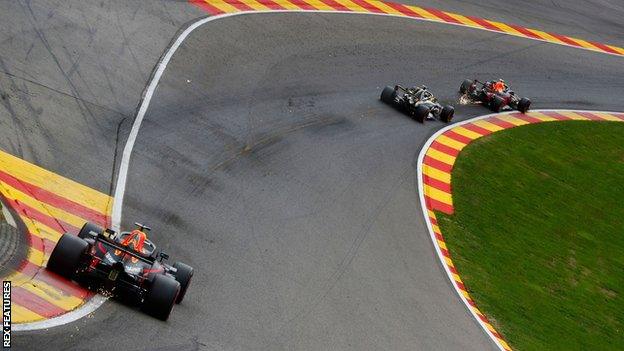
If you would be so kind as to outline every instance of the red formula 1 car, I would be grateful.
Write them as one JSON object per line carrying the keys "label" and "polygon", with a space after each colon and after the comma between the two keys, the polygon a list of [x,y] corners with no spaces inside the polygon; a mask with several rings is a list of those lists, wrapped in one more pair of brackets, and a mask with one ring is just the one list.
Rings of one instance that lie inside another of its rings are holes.
{"label": "red formula 1 car", "polygon": [[161,320],[167,320],[175,303],[179,303],[183,300],[194,272],[193,268],[183,263],[177,262],[172,265],[163,262],[170,257],[163,252],[156,253],[156,247],[147,237],[150,228],[136,222],[137,228],[130,232],[116,232],[110,229],[104,229],[91,223],[86,223],[77,235],[67,233],[62,236],[52,252],[47,265],[47,269],[64,277],[75,281],[84,287],[111,295],[127,303],[140,306],[141,310]]}
{"label": "red formula 1 car", "polygon": [[484,83],[477,80],[467,80],[463,81],[460,87],[461,100],[476,103],[480,103],[488,107],[495,112],[499,112],[503,110],[517,110],[522,113],[526,113],[529,109],[531,102],[528,98],[519,98],[505,83],[502,79],[495,81],[488,81]]}

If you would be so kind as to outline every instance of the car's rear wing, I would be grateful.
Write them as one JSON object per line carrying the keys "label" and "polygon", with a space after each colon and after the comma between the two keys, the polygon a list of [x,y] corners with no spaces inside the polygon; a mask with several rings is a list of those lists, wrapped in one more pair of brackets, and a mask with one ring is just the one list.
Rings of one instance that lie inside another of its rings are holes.
{"label": "car's rear wing", "polygon": [[105,237],[100,234],[95,238],[95,242],[101,242],[114,248],[117,250],[121,251],[126,254],[138,259],[150,265],[154,263],[155,259],[154,257],[146,257],[140,254],[133,250],[131,250],[124,246],[118,244],[109,240]]}
{"label": "car's rear wing", "polygon": [[407,88],[404,87],[398,84],[396,86],[395,84],[395,89],[398,90],[400,90],[404,92],[407,92]]}

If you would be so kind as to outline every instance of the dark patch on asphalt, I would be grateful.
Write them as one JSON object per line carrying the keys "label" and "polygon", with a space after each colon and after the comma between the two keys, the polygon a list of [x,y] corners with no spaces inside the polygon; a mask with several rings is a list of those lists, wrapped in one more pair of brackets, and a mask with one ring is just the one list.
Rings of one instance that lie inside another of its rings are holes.
{"label": "dark patch on asphalt", "polygon": [[150,218],[158,218],[158,221],[177,228],[184,229],[187,227],[186,223],[169,203],[165,203],[153,204],[142,202],[137,198],[133,196],[126,196],[125,201],[125,205],[131,208],[136,209],[145,214],[145,219],[135,219],[138,221],[144,221]]}
{"label": "dark patch on asphalt", "polygon": [[329,114],[324,114],[321,120],[322,122],[313,125],[305,129],[305,130],[310,132],[314,134],[319,134],[337,136],[340,134],[345,133],[351,131],[356,128],[356,123],[352,122],[348,117],[337,115],[333,116]]}

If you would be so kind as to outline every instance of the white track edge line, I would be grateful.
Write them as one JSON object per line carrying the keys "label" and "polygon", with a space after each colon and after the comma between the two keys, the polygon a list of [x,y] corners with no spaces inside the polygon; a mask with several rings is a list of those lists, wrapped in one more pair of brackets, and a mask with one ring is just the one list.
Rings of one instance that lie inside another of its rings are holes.
{"label": "white track edge line", "polygon": [[[111,217],[111,228],[119,231],[121,222],[123,200],[126,187],[130,158],[136,139],[149,104],[162,75],[173,55],[185,39],[198,27],[215,20],[234,16],[254,14],[289,13],[316,13],[384,16],[451,25],[502,34],[574,48],[582,50],[621,57],[622,55],[559,43],[504,32],[481,28],[459,23],[452,23],[423,18],[410,17],[405,15],[344,11],[322,10],[269,10],[265,11],[244,11],[205,17],[193,23],[181,33],[162,59],[158,62],[158,66],[147,88],[132,127],[124,148],[113,199],[113,205]],[[45,320],[29,323],[15,324],[13,329],[17,331],[27,331],[44,329],[62,325],[75,321],[91,313],[101,306],[107,299],[101,296],[97,295],[80,307],[60,316]]]}
{"label": "white track edge line", "polygon": [[[455,281],[438,244],[435,236],[426,205],[424,194],[422,168],[425,155],[431,145],[440,135],[449,130],[473,122],[495,116],[502,116],[518,112],[516,110],[502,113],[493,113],[472,118],[449,125],[439,130],[428,139],[423,146],[419,154],[417,165],[417,173],[419,197],[423,215],[430,235],[431,240],[435,248],[439,260],[444,269],[451,284],[466,308],[485,332],[501,351],[506,351],[501,343],[487,327],[470,306],[466,298],[462,293]],[[611,113],[615,111],[578,110],[572,109],[539,109],[528,111],[531,112],[570,112]],[[554,121],[543,121],[538,123],[558,122],[558,120]]]}
{"label": "white track edge line", "polygon": [[93,312],[105,302],[107,298],[97,294],[90,299],[78,308],[57,317],[31,323],[15,324],[12,325],[12,330],[17,332],[24,331],[31,331],[51,328],[69,323],[77,320]]}

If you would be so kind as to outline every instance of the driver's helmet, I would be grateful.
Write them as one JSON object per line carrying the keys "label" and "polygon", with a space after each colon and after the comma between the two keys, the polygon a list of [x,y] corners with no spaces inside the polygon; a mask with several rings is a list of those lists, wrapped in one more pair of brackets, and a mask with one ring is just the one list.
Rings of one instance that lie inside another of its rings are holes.
{"label": "driver's helmet", "polygon": [[427,87],[424,85],[420,85],[422,86],[416,86],[412,88],[415,96],[417,98],[420,100],[424,98],[427,91]]}
{"label": "driver's helmet", "polygon": [[497,92],[502,92],[506,89],[506,85],[503,79],[499,79],[499,80],[493,83],[492,86],[493,90]]}
{"label": "driver's helmet", "polygon": [[124,239],[121,243],[121,245],[129,247],[133,249],[138,252],[143,252],[143,248],[146,240],[147,240],[147,234],[139,229],[135,229],[126,237]]}

